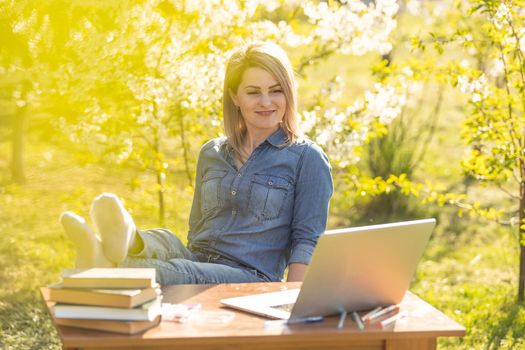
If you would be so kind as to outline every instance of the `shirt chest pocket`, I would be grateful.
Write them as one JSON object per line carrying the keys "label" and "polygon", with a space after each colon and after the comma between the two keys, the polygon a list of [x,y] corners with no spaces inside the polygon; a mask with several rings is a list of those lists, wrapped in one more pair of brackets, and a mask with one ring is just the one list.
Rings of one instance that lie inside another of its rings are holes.
{"label": "shirt chest pocket", "polygon": [[202,181],[201,192],[201,196],[202,210],[204,214],[208,214],[213,211],[220,207],[221,203],[221,185],[222,181],[228,172],[224,170],[219,170],[211,169],[206,172],[204,176]]}
{"label": "shirt chest pocket", "polygon": [[270,175],[255,174],[252,179],[250,187],[250,194],[248,208],[259,220],[269,220],[277,218],[281,213],[287,196],[290,190],[291,185],[289,181],[281,177]]}

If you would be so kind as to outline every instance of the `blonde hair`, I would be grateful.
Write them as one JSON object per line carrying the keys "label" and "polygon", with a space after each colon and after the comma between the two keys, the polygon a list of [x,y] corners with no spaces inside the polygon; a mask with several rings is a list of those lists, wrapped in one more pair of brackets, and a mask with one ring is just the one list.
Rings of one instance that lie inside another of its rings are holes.
{"label": "blonde hair", "polygon": [[293,143],[297,140],[299,134],[296,117],[297,104],[296,93],[296,87],[293,70],[292,66],[286,53],[281,47],[275,44],[266,42],[256,42],[240,48],[233,53],[228,62],[225,74],[223,96],[223,109],[224,127],[225,133],[232,148],[237,157],[241,159],[241,147],[247,132],[246,125],[238,107],[234,103],[231,94],[236,93],[241,82],[245,71],[249,68],[256,67],[261,68],[272,74],[280,85],[284,94],[286,101],[286,107],[281,126],[287,137],[287,139],[283,146]]}

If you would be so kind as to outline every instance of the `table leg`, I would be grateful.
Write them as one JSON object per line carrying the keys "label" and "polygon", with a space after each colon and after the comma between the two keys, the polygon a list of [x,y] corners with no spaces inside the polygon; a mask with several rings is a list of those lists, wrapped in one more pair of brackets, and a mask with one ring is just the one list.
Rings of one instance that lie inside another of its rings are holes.
{"label": "table leg", "polygon": [[437,345],[436,338],[420,338],[418,339],[390,339],[386,340],[385,350],[436,350]]}

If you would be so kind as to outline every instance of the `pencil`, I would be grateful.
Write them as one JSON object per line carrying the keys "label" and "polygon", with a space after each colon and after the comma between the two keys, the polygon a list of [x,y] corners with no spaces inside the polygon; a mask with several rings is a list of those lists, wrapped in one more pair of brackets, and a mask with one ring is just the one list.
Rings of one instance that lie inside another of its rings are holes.
{"label": "pencil", "polygon": [[370,317],[381,310],[382,308],[383,307],[379,306],[377,307],[366,314],[361,318],[363,322],[364,321],[367,321],[369,317]]}
{"label": "pencil", "polygon": [[407,311],[403,311],[403,312],[398,313],[380,322],[380,324],[381,328],[385,328],[408,315]]}
{"label": "pencil", "polygon": [[347,316],[347,312],[346,311],[342,311],[340,317],[337,327],[337,329],[342,329],[344,325],[345,320]]}
{"label": "pencil", "polygon": [[372,315],[367,318],[367,322],[373,322],[382,317],[385,316],[390,313],[397,313],[399,310],[399,306],[397,305],[392,305],[388,307],[387,307]]}
{"label": "pencil", "polygon": [[357,312],[353,311],[351,314],[352,318],[356,324],[358,329],[361,331],[363,331],[365,328],[364,324],[361,318]]}

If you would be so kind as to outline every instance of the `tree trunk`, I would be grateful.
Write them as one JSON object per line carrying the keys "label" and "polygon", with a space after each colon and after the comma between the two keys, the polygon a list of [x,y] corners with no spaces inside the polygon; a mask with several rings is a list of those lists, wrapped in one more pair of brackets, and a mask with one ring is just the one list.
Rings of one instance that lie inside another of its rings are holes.
{"label": "tree trunk", "polygon": [[159,223],[161,227],[163,227],[165,222],[165,211],[164,190],[164,177],[162,172],[161,168],[157,169],[157,180],[158,192],[159,214]]}
{"label": "tree trunk", "polygon": [[194,185],[191,170],[189,164],[188,145],[187,147],[185,136],[185,127],[184,122],[183,115],[180,108],[177,109],[179,119],[180,135],[181,146],[183,151],[183,157],[185,166],[185,170],[188,181],[190,186],[193,187]]}
{"label": "tree trunk", "polygon": [[20,183],[25,183],[26,180],[24,168],[24,144],[26,132],[26,128],[28,116],[28,109],[26,105],[18,110],[18,113],[14,117],[12,121],[12,151],[11,170],[12,178],[15,182]]}
{"label": "tree trunk", "polygon": [[519,217],[519,230],[520,262],[518,286],[518,301],[521,302],[524,300],[525,288],[525,244],[524,246],[525,235],[525,179],[522,179],[520,185],[520,194]]}
{"label": "tree trunk", "polygon": [[[161,135],[158,127],[155,127],[154,132],[154,151],[155,157],[154,168],[156,175],[157,187],[159,210],[159,224],[161,227],[164,226],[165,218],[165,208],[164,193],[165,175],[165,171],[161,154],[161,145],[160,147],[161,139]],[[154,105],[155,109],[153,110],[156,116],[156,105]]]}

